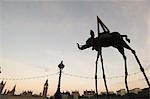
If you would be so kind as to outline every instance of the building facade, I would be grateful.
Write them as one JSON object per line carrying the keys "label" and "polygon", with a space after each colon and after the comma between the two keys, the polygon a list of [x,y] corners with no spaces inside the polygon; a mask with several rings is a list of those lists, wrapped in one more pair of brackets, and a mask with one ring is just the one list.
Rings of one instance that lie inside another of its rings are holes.
{"label": "building facade", "polygon": [[125,89],[121,89],[117,91],[117,95],[124,96],[126,93]]}

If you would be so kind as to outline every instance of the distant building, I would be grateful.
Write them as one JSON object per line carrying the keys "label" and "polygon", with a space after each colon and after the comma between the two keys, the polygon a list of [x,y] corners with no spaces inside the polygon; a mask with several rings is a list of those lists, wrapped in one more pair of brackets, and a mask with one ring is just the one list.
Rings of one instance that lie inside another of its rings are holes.
{"label": "distant building", "polygon": [[142,91],[140,88],[135,88],[129,91],[131,93],[137,94]]}
{"label": "distant building", "polygon": [[71,94],[70,96],[70,92],[66,91],[67,92],[63,92],[61,93],[62,99],[72,99]]}
{"label": "distant building", "polygon": [[7,92],[7,89],[6,88],[3,94],[4,96]]}
{"label": "distant building", "polygon": [[121,89],[117,91],[117,95],[118,95],[122,96],[126,94],[126,93],[125,89]]}
{"label": "distant building", "polygon": [[2,94],[3,89],[6,83],[6,81],[4,84],[3,80],[0,84],[0,94]]}
{"label": "distant building", "polygon": [[45,97],[39,96],[26,96],[14,95],[15,96],[9,95],[2,95],[1,94],[0,99],[47,99]]}
{"label": "distant building", "polygon": [[150,97],[150,88],[143,88],[145,89],[141,89],[143,90],[137,94],[142,94],[140,95]]}
{"label": "distant building", "polygon": [[72,93],[73,99],[78,99],[79,95],[80,97],[79,91],[72,91]]}
{"label": "distant building", "polygon": [[[109,95],[114,95],[115,94],[114,91],[109,91]],[[102,95],[107,95],[107,92],[101,92]]]}
{"label": "distant building", "polygon": [[92,91],[86,91],[88,90],[84,91],[84,96],[89,97],[91,97],[95,95],[95,91],[90,90]]}
{"label": "distant building", "polygon": [[47,79],[44,85],[43,92],[43,96],[46,97],[47,96],[48,84],[48,79]]}
{"label": "distant building", "polygon": [[[32,91],[25,91],[23,92],[19,95],[15,95],[16,87],[16,85],[15,85],[12,90],[6,90],[2,93],[4,94],[0,94],[0,99],[46,99],[46,97],[41,96],[37,95],[33,95]],[[1,82],[0,85],[0,89],[2,90],[3,89],[5,84],[7,83],[5,82],[6,83]],[[42,91],[47,93],[47,91],[45,87],[45,91]],[[44,84],[47,85],[48,87],[48,84]],[[46,81],[47,83],[49,82],[47,81]]]}
{"label": "distant building", "polygon": [[30,91],[25,91],[20,94],[22,96],[32,96],[32,93],[34,92]]}
{"label": "distant building", "polygon": [[15,95],[16,86],[16,84],[12,90],[7,92],[7,95]]}

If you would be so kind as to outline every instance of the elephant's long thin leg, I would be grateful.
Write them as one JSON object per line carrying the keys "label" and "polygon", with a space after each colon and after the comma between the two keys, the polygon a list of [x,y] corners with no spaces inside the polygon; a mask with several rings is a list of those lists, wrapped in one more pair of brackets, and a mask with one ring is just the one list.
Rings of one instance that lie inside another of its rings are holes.
{"label": "elephant's long thin leg", "polygon": [[134,55],[138,64],[139,64],[140,68],[140,69],[142,72],[149,87],[150,89],[150,84],[145,72],[144,69],[141,64],[135,52],[132,52]]}
{"label": "elephant's long thin leg", "polygon": [[96,91],[96,95],[98,95],[97,82],[97,68],[99,56],[99,52],[98,50],[96,62],[95,75],[95,85]]}
{"label": "elephant's long thin leg", "polygon": [[142,66],[136,54],[136,53],[128,44],[124,43],[124,45],[123,43],[124,47],[130,50],[131,50],[131,51],[135,57],[138,64],[139,64],[140,68],[140,69],[142,72],[149,87],[150,89],[150,83],[147,77],[143,67]]}
{"label": "elephant's long thin leg", "polygon": [[102,67],[103,75],[104,82],[107,94],[107,98],[110,99],[110,97],[107,85],[106,80],[104,68],[103,61],[102,53],[100,53],[101,63]]}
{"label": "elephant's long thin leg", "polygon": [[127,66],[126,57],[124,52],[124,48],[123,47],[119,47],[118,49],[117,47],[118,51],[122,54],[124,60],[125,68],[125,84],[127,91],[127,93],[130,99],[129,87],[128,89],[127,77],[128,75]]}

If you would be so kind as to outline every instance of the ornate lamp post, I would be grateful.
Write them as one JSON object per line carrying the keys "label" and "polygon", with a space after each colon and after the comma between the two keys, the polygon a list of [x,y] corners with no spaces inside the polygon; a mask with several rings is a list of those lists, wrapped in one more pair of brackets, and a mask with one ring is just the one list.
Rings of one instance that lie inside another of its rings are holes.
{"label": "ornate lamp post", "polygon": [[61,92],[60,93],[60,88],[61,76],[62,70],[64,67],[63,61],[61,61],[61,62],[58,66],[60,70],[59,75],[59,80],[57,90],[54,96],[55,98],[56,99],[62,99]]}

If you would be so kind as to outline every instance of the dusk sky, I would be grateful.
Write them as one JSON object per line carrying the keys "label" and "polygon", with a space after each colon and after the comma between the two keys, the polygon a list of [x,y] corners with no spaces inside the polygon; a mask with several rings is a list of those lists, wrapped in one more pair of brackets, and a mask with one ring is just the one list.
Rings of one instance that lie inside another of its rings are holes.
{"label": "dusk sky", "polygon": [[[88,77],[94,77],[95,71],[95,64],[96,56],[97,52],[90,49],[92,48],[82,51],[80,51],[77,47],[76,43],[85,44],[85,41],[90,37],[89,33],[91,28],[97,36],[97,23],[96,16],[99,16],[100,18],[111,31],[116,31],[129,37],[131,41],[130,45],[137,53],[137,55],[146,71],[145,71],[149,79],[150,77],[150,70],[148,70],[150,67],[150,7],[149,9],[150,1],[148,0],[78,0],[1,0],[0,3],[0,65],[2,72],[0,75],[0,82],[3,80],[7,82],[5,89],[12,89],[15,84],[17,85],[16,89],[16,93],[19,93],[25,90],[30,90],[34,93],[39,94],[43,89],[43,85],[48,78],[49,82],[49,87],[48,94],[53,95],[57,88],[58,74],[50,76],[45,76],[47,75],[59,72],[58,65],[63,59],[65,67],[63,70],[64,73],[83,76]],[[124,76],[124,62],[122,57],[118,50],[114,48],[111,47],[107,48],[103,48],[103,54],[106,77],[120,76]],[[77,90],[82,93],[84,89],[85,90],[95,90],[94,79],[90,79],[74,77],[62,74],[61,92],[67,90],[72,91]],[[137,87],[142,88],[147,87],[147,84],[141,72],[135,75],[129,76],[128,80],[130,89]],[[127,62],[128,70],[129,74],[135,73],[140,71],[139,67],[133,55],[130,50],[124,49],[127,57]],[[108,79],[108,89],[115,91],[125,87],[124,81],[124,77],[116,78]],[[103,79],[98,79],[98,88],[99,92],[105,91]],[[21,80],[12,80],[14,78],[21,78],[36,77],[41,75],[45,75],[44,78],[40,78]],[[100,61],[99,60],[98,71],[98,77],[102,78],[102,74]],[[2,78],[12,78],[11,80]]]}

